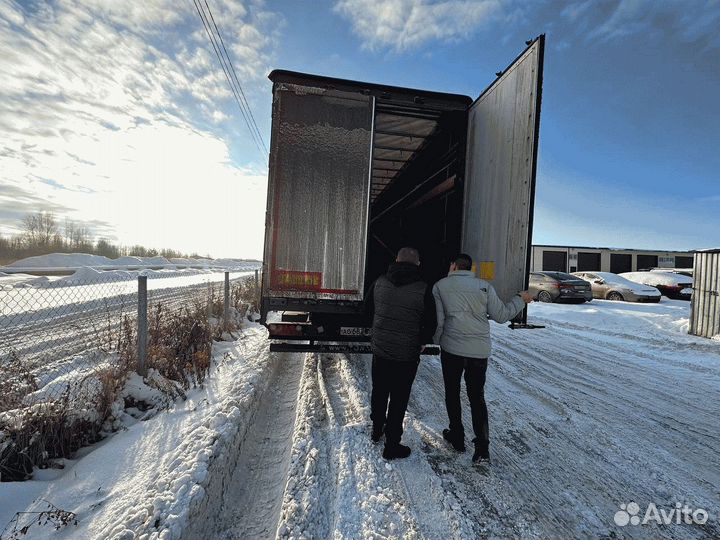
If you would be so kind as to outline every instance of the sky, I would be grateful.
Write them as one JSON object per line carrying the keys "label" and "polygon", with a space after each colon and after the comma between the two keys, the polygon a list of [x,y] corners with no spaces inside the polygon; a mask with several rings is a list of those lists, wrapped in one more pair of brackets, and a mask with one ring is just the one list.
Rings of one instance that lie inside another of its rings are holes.
{"label": "sky", "polygon": [[[680,250],[720,246],[720,0],[599,0],[595,1],[443,0],[320,0],[314,1],[208,0],[266,146],[270,139],[271,87],[267,74],[278,68],[477,97],[524,48],[526,40],[545,32],[546,46],[533,243]],[[87,225],[96,235],[124,245],[140,244],[223,257],[262,258],[267,180],[267,154],[255,145],[212,49],[192,0],[153,0],[118,2],[104,0],[0,1],[0,234],[17,234],[27,212],[50,211],[59,219]]]}

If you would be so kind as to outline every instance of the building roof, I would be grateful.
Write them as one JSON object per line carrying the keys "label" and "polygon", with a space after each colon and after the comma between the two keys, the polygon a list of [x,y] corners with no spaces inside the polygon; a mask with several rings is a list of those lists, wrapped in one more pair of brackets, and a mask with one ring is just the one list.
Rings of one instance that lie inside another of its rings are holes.
{"label": "building roof", "polygon": [[689,250],[685,251],[681,250],[647,249],[629,248],[607,247],[599,246],[579,246],[557,245],[533,244],[532,247],[540,247],[568,249],[586,249],[601,250],[620,251],[643,252],[655,252],[678,253],[683,253],[692,254],[698,251],[704,251],[702,250]]}

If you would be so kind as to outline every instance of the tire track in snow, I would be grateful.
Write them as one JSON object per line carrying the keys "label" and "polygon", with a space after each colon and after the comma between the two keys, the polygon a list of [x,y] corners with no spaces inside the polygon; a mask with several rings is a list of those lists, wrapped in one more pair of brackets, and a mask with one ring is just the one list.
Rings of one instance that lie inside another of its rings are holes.
{"label": "tire track in snow", "polygon": [[[369,436],[368,371],[362,356],[323,355],[321,362],[321,372],[327,393],[328,404],[332,411],[332,420],[336,449],[332,454],[337,484],[333,530],[336,537],[349,538],[402,535],[410,538],[418,537],[418,523],[410,505],[402,494],[402,487],[392,467],[381,458],[381,446],[372,444]],[[355,507],[357,511],[348,512],[346,509]]]}
{"label": "tire track in snow", "polygon": [[295,422],[298,393],[303,358],[298,355],[286,355],[278,361],[269,384],[262,397],[241,447],[237,465],[224,491],[222,504],[215,518],[215,530],[207,535],[208,539],[275,539],[277,525],[290,462],[290,440]]}
{"label": "tire track in snow", "polygon": [[[444,389],[442,375],[438,358],[429,358],[421,362],[409,409],[421,441],[423,454],[433,473],[440,481],[443,489],[450,502],[448,512],[456,525],[454,538],[525,538],[538,536],[536,521],[543,516],[537,516],[529,520],[525,518],[526,511],[517,503],[514,486],[508,484],[494,472],[500,463],[496,455],[492,467],[473,465],[470,459],[472,452],[470,417],[469,407],[463,398],[463,420],[469,430],[466,434],[468,452],[460,454],[451,449],[442,437],[442,429],[447,426],[447,417],[444,404]],[[553,528],[560,528],[558,523],[554,523]]]}
{"label": "tire track in snow", "polygon": [[[519,334],[503,329],[496,332],[494,369],[489,376],[489,393],[499,392],[500,398],[492,400],[503,406],[490,405],[492,417],[499,417],[502,429],[509,425],[522,432],[531,433],[533,424],[544,424],[545,437],[531,441],[532,454],[546,463],[549,474],[543,484],[538,477],[531,483],[544,491],[553,508],[582,515],[583,521],[577,525],[594,524],[586,532],[596,535],[601,531],[623,537],[704,537],[708,528],[691,527],[635,528],[621,529],[613,526],[612,517],[620,502],[632,500],[672,507],[676,501],[687,501],[696,506],[711,507],[719,500],[717,488],[717,454],[706,451],[717,444],[717,432],[707,429],[715,416],[712,406],[692,389],[679,387],[677,382],[690,382],[698,375],[693,371],[674,381],[679,372],[672,369],[660,369],[665,354],[650,345],[638,359],[630,343],[623,351],[615,336],[607,336],[599,329],[591,341],[572,333],[561,338],[551,329],[539,333]],[[524,406],[526,396],[517,392],[523,386],[536,392],[548,392],[549,397],[561,401],[570,411],[564,419],[549,410]],[[682,429],[682,425],[699,412],[700,431]],[[544,470],[535,466],[529,470],[531,478]],[[649,358],[655,363],[654,370],[645,365]],[[602,347],[606,338],[616,347]]]}

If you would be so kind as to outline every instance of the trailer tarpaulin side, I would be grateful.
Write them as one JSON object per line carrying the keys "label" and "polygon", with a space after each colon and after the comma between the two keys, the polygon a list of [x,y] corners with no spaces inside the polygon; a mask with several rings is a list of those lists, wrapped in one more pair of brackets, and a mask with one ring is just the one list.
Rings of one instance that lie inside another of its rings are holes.
{"label": "trailer tarpaulin side", "polygon": [[275,84],[273,109],[274,123],[270,165],[271,182],[268,197],[268,216],[265,260],[267,265],[265,288],[269,296],[354,300],[362,300],[364,281],[374,98],[360,94],[287,84]]}
{"label": "trailer tarpaulin side", "polygon": [[462,247],[477,263],[476,270],[479,276],[490,281],[502,299],[506,301],[517,292],[527,287],[529,258],[531,246],[532,222],[539,122],[544,36],[540,36],[520,56],[469,108]]}

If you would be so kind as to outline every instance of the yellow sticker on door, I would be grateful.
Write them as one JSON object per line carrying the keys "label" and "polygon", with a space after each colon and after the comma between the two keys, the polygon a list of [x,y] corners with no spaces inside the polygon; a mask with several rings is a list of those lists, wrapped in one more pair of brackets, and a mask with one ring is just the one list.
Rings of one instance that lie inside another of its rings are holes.
{"label": "yellow sticker on door", "polygon": [[479,276],[482,279],[490,281],[494,279],[495,275],[495,263],[491,261],[480,261]]}

